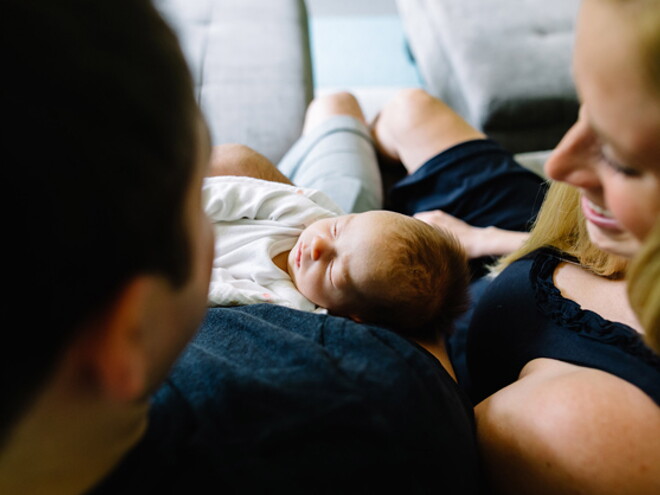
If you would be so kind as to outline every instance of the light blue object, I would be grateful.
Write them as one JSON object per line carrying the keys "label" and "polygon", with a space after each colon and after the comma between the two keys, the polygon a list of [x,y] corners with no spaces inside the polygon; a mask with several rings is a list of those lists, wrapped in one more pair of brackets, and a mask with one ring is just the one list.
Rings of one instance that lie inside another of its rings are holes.
{"label": "light blue object", "polygon": [[402,25],[397,15],[341,17],[327,16],[312,18],[310,22],[311,30],[312,59],[314,75],[315,87],[395,86],[420,86],[421,82],[416,67],[409,57]]}

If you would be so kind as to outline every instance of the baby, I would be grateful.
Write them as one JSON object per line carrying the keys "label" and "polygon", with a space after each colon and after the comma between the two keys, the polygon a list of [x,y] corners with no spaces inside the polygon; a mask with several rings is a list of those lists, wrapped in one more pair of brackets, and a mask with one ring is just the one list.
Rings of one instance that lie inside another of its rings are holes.
{"label": "baby", "polygon": [[413,337],[425,338],[424,332],[449,329],[453,320],[465,309],[468,274],[466,256],[459,244],[451,235],[414,218],[387,211],[375,211],[346,215],[326,196],[319,191],[245,177],[224,176],[207,178],[204,186],[206,211],[213,222],[216,232],[216,251],[209,298],[212,305],[230,305],[269,302],[309,311],[327,310],[331,314],[388,327]]}

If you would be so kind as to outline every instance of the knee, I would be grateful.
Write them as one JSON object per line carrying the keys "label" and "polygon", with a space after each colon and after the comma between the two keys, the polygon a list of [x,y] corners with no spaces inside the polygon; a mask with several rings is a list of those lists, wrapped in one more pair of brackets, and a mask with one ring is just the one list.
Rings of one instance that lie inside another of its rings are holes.
{"label": "knee", "polygon": [[408,88],[399,91],[383,107],[378,118],[381,125],[386,125],[390,131],[395,134],[405,133],[410,130],[414,130],[424,123],[429,114],[438,104],[444,105],[441,101],[431,95],[421,88]]}
{"label": "knee", "polygon": [[415,108],[424,107],[430,104],[430,102],[438,100],[432,96],[425,90],[421,88],[406,88],[398,91],[386,106],[390,106],[394,108],[403,107]]}
{"label": "knee", "polygon": [[243,169],[265,158],[251,148],[241,144],[229,143],[227,144],[217,145],[213,147],[209,162],[208,176],[231,175],[243,175]]}
{"label": "knee", "polygon": [[315,107],[330,108],[339,107],[337,108],[348,107],[355,107],[359,108],[359,104],[357,98],[352,93],[345,91],[341,91],[339,92],[326,94],[314,98],[310,104],[310,108]]}
{"label": "knee", "polygon": [[312,101],[308,108],[306,115],[306,127],[310,128],[318,124],[328,118],[337,115],[348,115],[364,121],[364,115],[357,99],[354,95],[348,92],[338,92],[317,97]]}
{"label": "knee", "polygon": [[218,162],[228,166],[232,166],[240,164],[243,161],[247,159],[252,159],[257,153],[251,148],[245,145],[236,143],[228,143],[219,145],[213,146],[211,156],[211,162]]}

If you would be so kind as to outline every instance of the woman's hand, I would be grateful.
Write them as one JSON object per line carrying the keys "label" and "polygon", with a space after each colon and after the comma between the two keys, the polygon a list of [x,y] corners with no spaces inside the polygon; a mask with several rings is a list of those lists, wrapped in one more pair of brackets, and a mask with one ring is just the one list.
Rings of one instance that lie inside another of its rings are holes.
{"label": "woman's hand", "polygon": [[427,223],[444,229],[450,232],[460,241],[467,253],[469,258],[476,258],[482,256],[480,246],[481,228],[474,227],[463,221],[451,215],[440,210],[433,210],[415,214],[414,217]]}
{"label": "woman's hand", "polygon": [[487,227],[483,228],[472,226],[462,220],[440,210],[416,213],[414,217],[432,225],[448,230],[460,241],[467,253],[469,258],[477,258],[485,256],[499,256],[508,254],[519,248],[527,239],[529,233],[503,230],[496,227]]}

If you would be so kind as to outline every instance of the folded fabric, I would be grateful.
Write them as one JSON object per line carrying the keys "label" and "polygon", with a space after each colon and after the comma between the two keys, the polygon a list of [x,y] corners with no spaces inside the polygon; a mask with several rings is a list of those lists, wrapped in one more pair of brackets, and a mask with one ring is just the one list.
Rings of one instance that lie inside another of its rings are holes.
{"label": "folded fabric", "polygon": [[204,208],[213,224],[215,232],[215,253],[208,299],[210,306],[232,306],[262,303],[272,303],[306,311],[324,311],[306,298],[296,289],[287,273],[276,266],[272,261],[274,257],[293,248],[301,232],[308,226],[317,220],[343,214],[342,210],[321,191],[246,177],[222,176],[206,178],[203,186]]}

